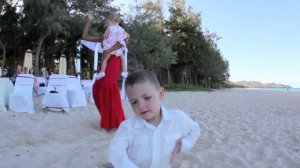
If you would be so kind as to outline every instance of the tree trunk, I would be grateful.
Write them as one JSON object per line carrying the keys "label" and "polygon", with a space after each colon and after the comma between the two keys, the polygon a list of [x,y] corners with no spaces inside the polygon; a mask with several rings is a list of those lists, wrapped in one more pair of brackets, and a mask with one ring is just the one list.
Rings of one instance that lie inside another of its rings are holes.
{"label": "tree trunk", "polygon": [[3,56],[3,60],[2,65],[0,65],[2,68],[3,69],[5,64],[6,58],[6,49],[7,43],[3,44],[1,41],[0,43],[2,50]]}
{"label": "tree trunk", "polygon": [[169,84],[173,82],[172,79],[170,71],[170,68],[168,66],[167,71],[167,84]]}
{"label": "tree trunk", "polygon": [[37,51],[36,49],[35,58],[35,68],[34,72],[36,76],[39,76],[40,72],[39,64],[40,62],[40,58],[41,48],[44,40],[48,35],[50,33],[49,29],[46,34],[45,32],[45,35],[38,40]]}
{"label": "tree trunk", "polygon": [[197,74],[195,74],[195,77],[194,82],[196,83],[194,83],[197,87],[198,85],[198,81]]}
{"label": "tree trunk", "polygon": [[40,68],[39,67],[40,55],[41,47],[43,43],[43,40],[42,40],[38,42],[37,51],[36,49],[35,58],[35,68],[34,72],[36,76],[39,76],[40,72],[39,74]]}
{"label": "tree trunk", "polygon": [[67,67],[67,74],[73,75],[76,70],[75,69],[75,65],[74,67],[75,63],[73,53],[70,53],[69,58],[67,62],[69,63]]}
{"label": "tree trunk", "polygon": [[186,79],[185,81],[186,77],[186,65],[181,73],[181,82],[179,82],[183,85],[185,85]]}

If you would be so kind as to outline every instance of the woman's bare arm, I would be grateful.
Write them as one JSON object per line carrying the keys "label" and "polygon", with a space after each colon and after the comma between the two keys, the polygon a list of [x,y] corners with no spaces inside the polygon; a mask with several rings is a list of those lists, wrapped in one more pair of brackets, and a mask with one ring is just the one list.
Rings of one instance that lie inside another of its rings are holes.
{"label": "woman's bare arm", "polygon": [[[91,22],[94,18],[92,12],[89,12],[88,15],[88,20],[84,28],[82,36],[82,39],[85,40],[96,42],[101,42],[103,41],[103,37],[99,36],[89,36],[89,34],[88,34]],[[118,49],[122,48],[122,45],[119,43],[116,44],[110,48],[106,50],[103,51],[103,55],[102,58],[109,53]]]}
{"label": "woman's bare arm", "polygon": [[83,30],[82,37],[83,41],[84,40],[95,42],[101,42],[103,41],[103,37],[99,36],[90,36],[89,34],[89,30],[91,23],[93,19],[93,16],[91,12],[89,12],[88,15],[88,20]]}

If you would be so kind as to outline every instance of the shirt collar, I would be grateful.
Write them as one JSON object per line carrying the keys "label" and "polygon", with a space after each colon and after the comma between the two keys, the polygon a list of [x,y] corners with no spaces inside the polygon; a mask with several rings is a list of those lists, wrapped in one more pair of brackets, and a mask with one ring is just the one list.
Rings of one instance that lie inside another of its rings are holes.
{"label": "shirt collar", "polygon": [[169,110],[168,110],[163,106],[161,104],[162,115],[162,119],[165,120],[170,120],[173,118],[171,117],[172,115]]}
{"label": "shirt collar", "polygon": [[[154,126],[150,124],[145,120],[140,117],[137,116],[138,119],[136,123],[135,121],[134,127],[137,128],[141,128],[145,126],[148,127],[152,127],[150,128],[154,127]],[[165,107],[161,105],[162,117],[161,124],[164,120],[168,121],[166,120],[171,120],[172,117],[170,116],[172,115]]]}

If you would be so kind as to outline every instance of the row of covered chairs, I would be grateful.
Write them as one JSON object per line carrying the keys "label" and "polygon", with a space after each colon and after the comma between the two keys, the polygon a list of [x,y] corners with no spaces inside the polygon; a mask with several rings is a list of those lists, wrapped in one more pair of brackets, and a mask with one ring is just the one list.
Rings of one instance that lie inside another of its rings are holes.
{"label": "row of covered chairs", "polygon": [[[74,107],[87,106],[87,104],[85,92],[82,88],[79,80],[75,76],[61,75],[54,74],[50,76],[46,87],[43,88],[44,95],[42,99],[42,106],[44,110],[58,111],[62,111],[69,112],[70,108]],[[10,94],[9,99],[9,107],[10,111],[34,113],[34,106],[32,94],[33,88],[34,76],[30,74],[23,74],[18,76],[17,75],[14,91]]]}
{"label": "row of covered chairs", "polygon": [[34,108],[34,104],[32,98],[33,86],[34,80],[34,76],[31,74],[21,74],[16,77],[15,84],[13,92],[9,95],[9,110],[12,111],[19,112],[23,112],[34,113],[35,112]]}

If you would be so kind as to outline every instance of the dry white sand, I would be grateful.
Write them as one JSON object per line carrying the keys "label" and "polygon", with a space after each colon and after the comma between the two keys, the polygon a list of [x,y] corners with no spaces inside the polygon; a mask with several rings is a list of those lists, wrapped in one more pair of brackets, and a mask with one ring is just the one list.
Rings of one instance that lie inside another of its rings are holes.
{"label": "dry white sand", "polygon": [[[300,168],[300,92],[261,91],[253,90],[220,90],[213,92],[167,92],[163,103],[166,107],[182,109],[190,115],[194,120],[199,122],[202,129],[202,134],[190,155],[180,154],[173,167],[188,168],[245,168]],[[64,168],[68,167],[79,168],[97,168],[107,161],[107,153],[109,141],[113,134],[107,134],[99,129],[99,115],[94,105],[89,105],[88,107],[72,108],[70,112],[65,114],[54,112],[43,113],[40,103],[42,97],[34,97],[36,113],[32,115],[22,113],[0,112],[0,168],[7,168]],[[124,108],[128,116],[132,115],[131,109],[126,101],[124,103]]]}

